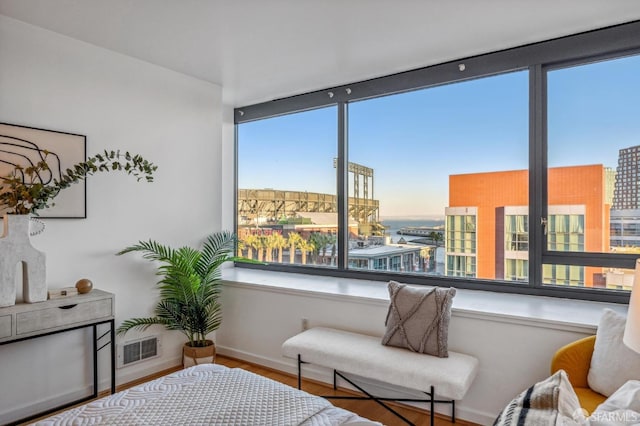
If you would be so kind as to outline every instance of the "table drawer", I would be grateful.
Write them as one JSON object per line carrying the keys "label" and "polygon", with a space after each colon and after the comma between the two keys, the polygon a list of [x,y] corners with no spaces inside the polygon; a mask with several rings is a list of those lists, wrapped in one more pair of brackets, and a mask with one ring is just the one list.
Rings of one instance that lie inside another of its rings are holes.
{"label": "table drawer", "polygon": [[48,330],[53,331],[54,328],[72,326],[76,324],[80,325],[84,322],[101,318],[112,316],[112,299],[99,300],[80,303],[66,307],[54,307],[31,311],[18,313],[16,316],[16,325],[17,335],[27,334],[37,331]]}
{"label": "table drawer", "polygon": [[2,315],[4,316],[0,316],[0,339],[3,338],[10,337],[12,334],[12,316],[10,315]]}

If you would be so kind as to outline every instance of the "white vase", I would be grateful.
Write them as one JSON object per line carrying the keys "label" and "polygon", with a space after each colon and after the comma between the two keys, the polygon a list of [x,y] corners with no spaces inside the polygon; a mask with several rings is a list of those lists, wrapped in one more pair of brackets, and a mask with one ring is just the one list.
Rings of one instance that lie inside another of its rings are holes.
{"label": "white vase", "polygon": [[4,232],[0,241],[0,307],[15,305],[16,298],[16,269],[18,264],[22,264],[23,298],[26,303],[33,303],[47,300],[46,271],[46,258],[44,253],[34,248],[31,244],[29,232],[30,215],[22,215],[4,214]]}

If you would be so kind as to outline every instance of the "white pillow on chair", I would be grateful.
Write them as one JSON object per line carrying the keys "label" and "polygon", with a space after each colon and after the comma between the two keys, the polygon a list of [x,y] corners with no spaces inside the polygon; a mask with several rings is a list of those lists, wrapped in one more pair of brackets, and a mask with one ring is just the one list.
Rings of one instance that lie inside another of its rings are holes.
{"label": "white pillow on chair", "polygon": [[640,381],[632,380],[626,383],[607,399],[606,401],[599,405],[589,419],[589,426],[627,426],[640,424]]}
{"label": "white pillow on chair", "polygon": [[624,345],[623,339],[626,317],[610,309],[605,309],[597,329],[595,346],[588,375],[588,384],[591,389],[605,396],[610,396],[629,380],[640,380],[640,354],[633,351]]}

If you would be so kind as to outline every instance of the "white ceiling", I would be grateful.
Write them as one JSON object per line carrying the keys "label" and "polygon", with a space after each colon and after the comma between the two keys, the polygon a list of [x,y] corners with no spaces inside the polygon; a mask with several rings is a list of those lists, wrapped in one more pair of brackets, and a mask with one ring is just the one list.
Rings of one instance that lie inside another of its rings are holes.
{"label": "white ceiling", "polygon": [[630,0],[313,0],[0,0],[1,14],[223,86],[224,101],[235,107],[320,89],[583,31],[640,19],[640,0]]}

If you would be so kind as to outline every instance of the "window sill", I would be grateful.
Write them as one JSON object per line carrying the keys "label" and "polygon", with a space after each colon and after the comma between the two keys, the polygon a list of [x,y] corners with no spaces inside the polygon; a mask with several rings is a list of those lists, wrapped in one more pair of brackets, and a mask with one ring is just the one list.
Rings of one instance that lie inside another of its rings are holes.
{"label": "window sill", "polygon": [[[458,289],[452,306],[452,315],[463,317],[579,332],[584,333],[595,333],[603,309],[609,308],[626,315],[627,305],[539,296],[500,293],[488,291]],[[228,268],[223,271],[224,285],[264,291],[303,295],[311,297],[347,300],[355,303],[376,304],[387,306],[389,301],[386,282],[355,279],[237,268]]]}

